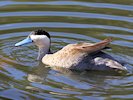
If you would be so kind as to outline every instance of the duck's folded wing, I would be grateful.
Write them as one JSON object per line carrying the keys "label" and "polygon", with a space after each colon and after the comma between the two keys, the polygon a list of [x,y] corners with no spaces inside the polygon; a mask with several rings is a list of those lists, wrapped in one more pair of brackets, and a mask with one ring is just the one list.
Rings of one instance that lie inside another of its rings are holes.
{"label": "duck's folded wing", "polygon": [[91,53],[99,51],[103,49],[106,49],[108,45],[112,40],[111,36],[110,38],[104,39],[103,41],[93,44],[89,44],[85,43],[77,44],[77,46],[75,46],[75,50],[80,50],[78,51],[84,52]]}

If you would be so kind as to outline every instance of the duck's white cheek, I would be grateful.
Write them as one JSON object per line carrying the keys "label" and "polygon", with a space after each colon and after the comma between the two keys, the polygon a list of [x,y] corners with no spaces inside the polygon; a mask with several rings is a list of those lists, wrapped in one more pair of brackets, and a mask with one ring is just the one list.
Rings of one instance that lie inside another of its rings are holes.
{"label": "duck's white cheek", "polygon": [[30,35],[30,38],[33,39],[42,39],[48,37],[45,35]]}
{"label": "duck's white cheek", "polygon": [[40,45],[40,46],[45,44],[49,44],[50,41],[48,37],[44,35],[31,35],[30,37],[34,42],[36,45]]}
{"label": "duck's white cheek", "polygon": [[35,35],[30,35],[30,37],[33,41],[37,39],[37,36]]}

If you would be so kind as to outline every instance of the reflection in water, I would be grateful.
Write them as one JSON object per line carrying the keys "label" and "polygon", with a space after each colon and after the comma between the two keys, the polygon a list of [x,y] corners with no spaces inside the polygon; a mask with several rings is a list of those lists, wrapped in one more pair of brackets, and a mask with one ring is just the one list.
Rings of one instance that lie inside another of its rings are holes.
{"label": "reflection in water", "polygon": [[40,61],[39,65],[31,69],[33,70],[29,73],[27,77],[28,81],[32,82],[36,82],[41,83],[45,82],[48,74],[50,70],[49,68],[45,67],[45,65],[43,65]]}
{"label": "reflection in water", "polygon": [[[57,68],[51,69],[47,67],[40,62],[38,66],[34,67],[30,73],[28,74],[27,79],[28,81],[33,82],[29,85],[31,86],[26,86],[26,89],[29,89],[34,91],[41,92],[45,90],[50,91],[52,90],[52,93],[61,95],[65,95],[64,92],[67,95],[72,94],[82,94],[75,88],[86,90],[96,89],[97,90],[107,89],[110,88],[109,82],[111,82],[107,80],[113,80],[117,79],[118,80],[122,80],[124,77],[119,74],[100,72],[91,71],[81,72],[77,72],[62,68]],[[62,89],[59,89],[53,85],[56,85],[61,86]],[[54,86],[52,87],[50,87],[46,84],[50,84]],[[87,83],[91,83],[91,85],[89,84]],[[77,92],[74,92],[75,91]]]}
{"label": "reflection in water", "polygon": [[[133,9],[131,0],[100,0],[102,1],[94,0],[71,0],[67,1],[61,0],[53,0],[55,1],[47,0],[33,0],[35,1],[27,0],[1,0],[0,3],[0,99],[27,100],[58,100],[67,99],[71,100],[75,99],[84,100],[101,100],[106,99],[110,100],[119,99],[124,100],[133,98],[132,90],[133,76],[133,41],[132,32],[133,34],[132,26],[133,18],[132,9]],[[129,72],[125,74],[121,74],[87,71],[89,72],[76,72],[65,69],[59,69],[57,68],[51,69],[38,62],[36,59],[37,53],[37,48],[33,45],[29,45],[22,47],[15,48],[14,45],[16,41],[20,41],[32,31],[39,28],[43,28],[47,31],[49,31],[52,37],[52,50],[56,51],[60,49],[69,43],[75,43],[80,41],[87,42],[97,42],[109,36],[115,38],[111,44],[112,50],[105,51],[115,58],[126,63],[126,68],[127,66]]]}

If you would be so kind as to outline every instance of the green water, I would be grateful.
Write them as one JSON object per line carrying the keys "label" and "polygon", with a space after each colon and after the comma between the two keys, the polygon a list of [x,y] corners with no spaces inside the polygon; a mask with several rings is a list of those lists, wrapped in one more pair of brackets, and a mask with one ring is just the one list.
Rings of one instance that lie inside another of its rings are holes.
{"label": "green water", "polygon": [[[133,24],[133,0],[1,0],[0,3],[0,100],[6,100],[10,99],[17,100],[132,100],[133,96],[133,32],[132,28]],[[32,44],[22,47],[14,47],[15,43],[23,39],[32,31],[39,28],[43,28],[51,34],[52,40],[52,45],[51,47],[53,51],[59,50],[64,46],[70,43],[75,43],[80,41],[89,42],[96,42],[110,36],[114,38],[114,40],[111,44],[112,50],[108,50],[104,52],[106,52],[118,60],[123,61],[128,70],[128,73],[123,75],[110,74],[102,72],[71,72],[67,70],[61,69],[57,71],[44,67],[44,65],[36,60],[37,54],[37,48]]]}

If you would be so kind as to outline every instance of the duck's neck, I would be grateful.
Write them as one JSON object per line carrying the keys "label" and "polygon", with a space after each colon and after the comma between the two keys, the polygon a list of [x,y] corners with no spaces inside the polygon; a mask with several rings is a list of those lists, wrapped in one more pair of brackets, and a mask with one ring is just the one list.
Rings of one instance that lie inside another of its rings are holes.
{"label": "duck's neck", "polygon": [[39,47],[39,50],[37,60],[42,60],[43,57],[50,52],[50,49],[45,47]]}

